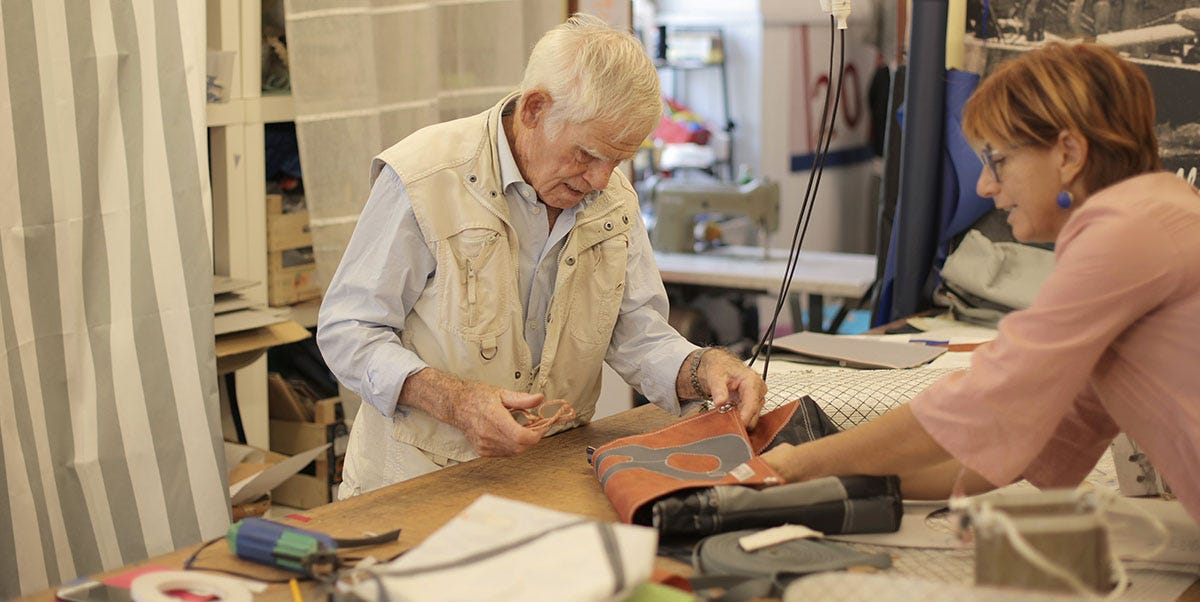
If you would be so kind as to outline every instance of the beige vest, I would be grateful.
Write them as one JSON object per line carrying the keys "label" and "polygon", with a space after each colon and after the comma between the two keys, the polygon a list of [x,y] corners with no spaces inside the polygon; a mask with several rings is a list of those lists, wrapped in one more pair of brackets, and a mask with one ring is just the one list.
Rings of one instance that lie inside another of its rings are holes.
{"label": "beige vest", "polygon": [[[524,334],[523,310],[518,292],[518,246],[503,195],[496,144],[502,108],[517,96],[511,94],[490,110],[477,115],[424,128],[381,153],[372,164],[372,182],[385,163],[396,171],[406,188],[426,244],[438,263],[435,274],[405,319],[402,342],[432,367],[466,378],[517,391],[544,393],[547,400],[566,399],[575,407],[578,419],[554,429],[554,433],[586,422],[593,416],[601,385],[601,369],[623,296],[630,227],[639,209],[634,189],[620,172],[614,173],[607,188],[576,216],[576,223],[557,259],[559,264],[555,290],[546,319],[546,339],[540,365],[534,369]],[[366,407],[355,421],[388,422],[366,426],[366,431],[390,432],[394,440],[450,460],[465,461],[477,457],[463,433],[422,411],[404,407],[388,418]],[[383,453],[381,441],[365,441],[360,432],[347,454]]]}

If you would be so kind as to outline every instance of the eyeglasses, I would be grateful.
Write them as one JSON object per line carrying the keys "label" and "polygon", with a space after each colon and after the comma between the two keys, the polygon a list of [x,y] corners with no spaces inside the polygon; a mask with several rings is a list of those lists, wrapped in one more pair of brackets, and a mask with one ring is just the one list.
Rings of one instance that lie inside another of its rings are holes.
{"label": "eyeglasses", "polygon": [[1010,146],[1001,151],[994,150],[989,143],[979,153],[979,157],[984,166],[990,170],[994,180],[998,183],[1001,183],[1000,172],[1000,165],[1008,158],[1007,154],[1015,150],[1035,144],[1031,142],[1026,142]]}

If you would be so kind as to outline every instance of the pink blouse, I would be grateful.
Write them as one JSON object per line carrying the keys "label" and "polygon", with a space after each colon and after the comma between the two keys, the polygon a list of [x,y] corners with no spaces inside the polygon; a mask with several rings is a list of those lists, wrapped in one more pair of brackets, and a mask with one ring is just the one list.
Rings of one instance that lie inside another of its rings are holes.
{"label": "pink blouse", "polygon": [[1117,432],[1124,431],[1141,447],[1195,520],[1200,517],[1200,415],[1200,195],[1183,180],[1167,172],[1135,177],[1098,192],[1070,217],[1056,240],[1056,266],[1028,309],[1014,312],[1000,321],[996,340],[975,350],[970,369],[943,378],[910,402],[917,420],[936,441],[962,463],[995,484],[1006,484],[1023,476],[1039,487],[1068,487],[1081,483]]}

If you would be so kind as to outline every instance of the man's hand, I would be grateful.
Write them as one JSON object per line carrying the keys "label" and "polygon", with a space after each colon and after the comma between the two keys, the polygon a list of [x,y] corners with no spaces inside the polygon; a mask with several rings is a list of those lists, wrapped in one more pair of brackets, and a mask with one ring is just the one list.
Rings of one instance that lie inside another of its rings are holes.
{"label": "man's hand", "polygon": [[450,423],[463,431],[477,453],[483,456],[512,456],[522,453],[541,439],[549,425],[530,428],[520,425],[509,411],[513,409],[527,409],[537,407],[545,399],[542,394],[521,393],[478,383],[466,383],[464,394],[453,406]]}
{"label": "man's hand", "polygon": [[[715,408],[731,403],[736,407],[743,422],[752,430],[755,426],[765,401],[766,385],[760,376],[749,368],[739,359],[722,348],[698,349],[683,362],[677,380],[677,392],[681,399],[694,399],[710,395]],[[696,378],[702,389],[697,391],[692,380],[692,368],[696,355],[703,353],[695,370]]]}
{"label": "man's hand", "polygon": [[573,412],[560,409],[551,419],[540,420],[523,426],[514,417],[510,410],[529,410],[542,404],[545,395],[519,392],[477,382],[467,381],[431,368],[426,368],[408,378],[401,392],[400,402],[424,410],[438,419],[462,430],[477,453],[482,456],[513,456],[522,453],[537,443],[555,423],[575,417]]}

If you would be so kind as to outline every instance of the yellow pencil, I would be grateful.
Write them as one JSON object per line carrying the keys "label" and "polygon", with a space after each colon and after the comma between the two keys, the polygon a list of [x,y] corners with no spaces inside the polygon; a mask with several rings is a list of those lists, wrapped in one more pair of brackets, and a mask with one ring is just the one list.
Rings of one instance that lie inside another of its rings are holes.
{"label": "yellow pencil", "polygon": [[293,577],[290,581],[290,587],[293,599],[293,602],[304,602],[297,580]]}

